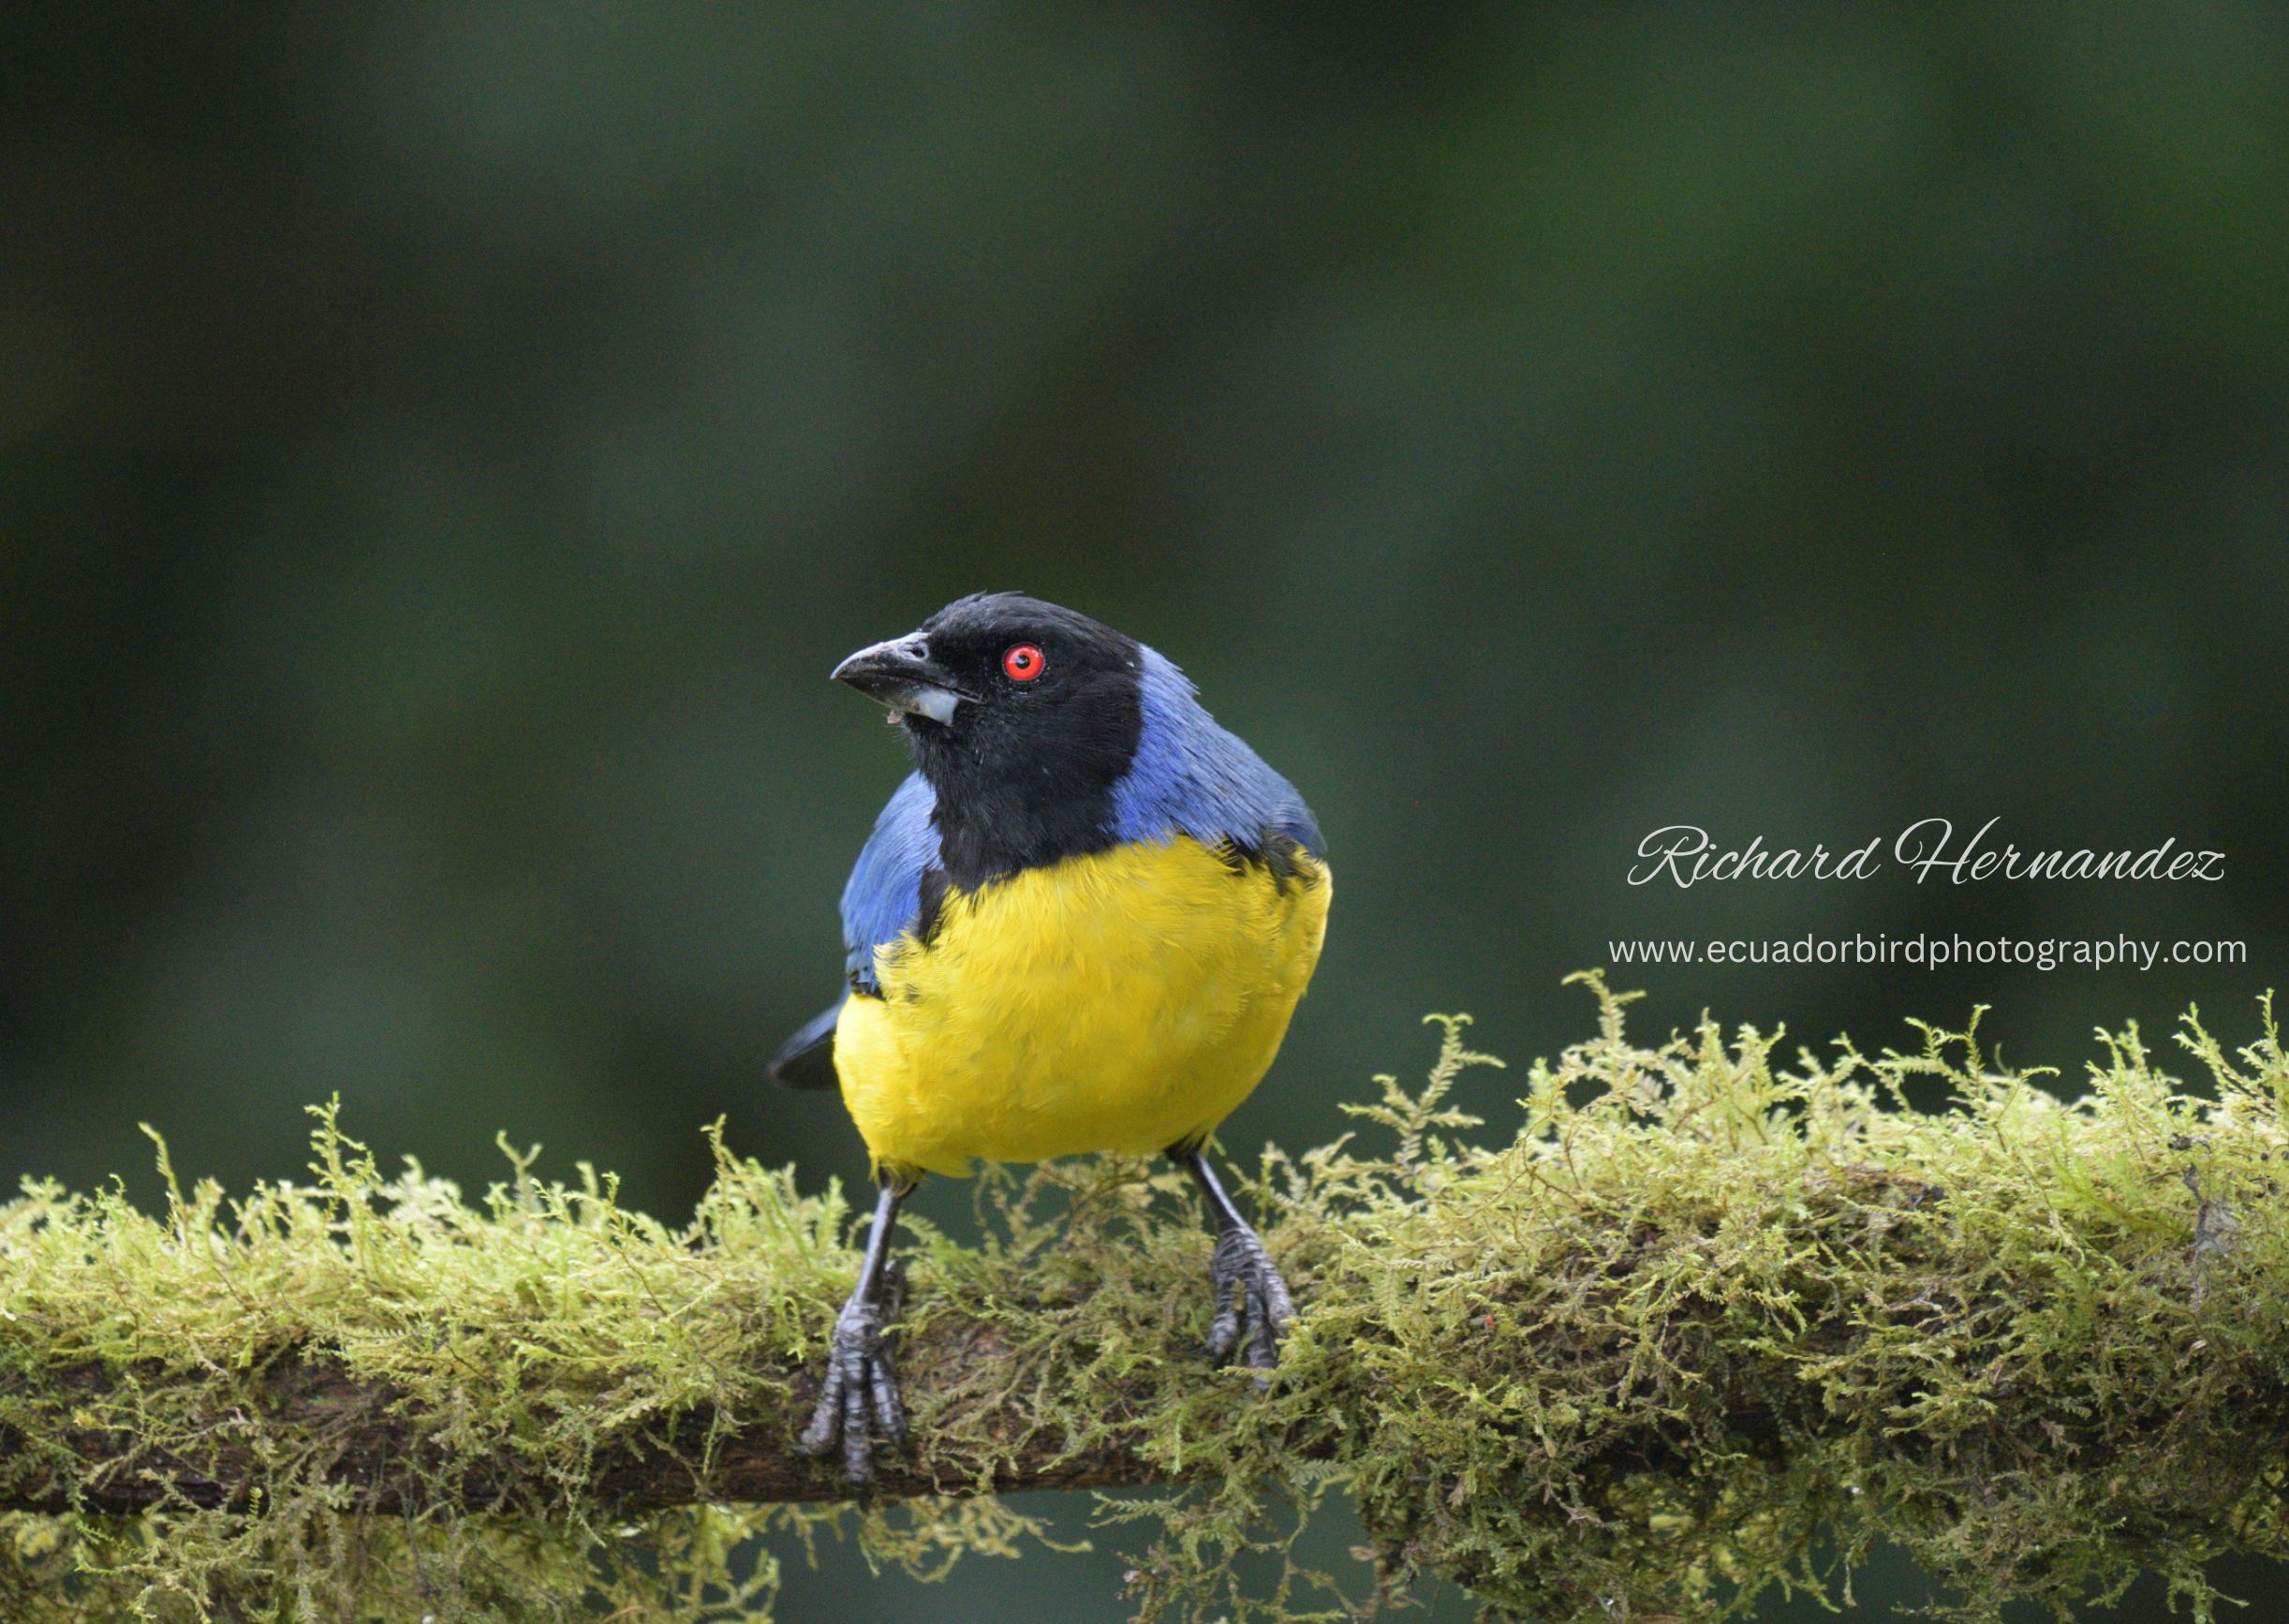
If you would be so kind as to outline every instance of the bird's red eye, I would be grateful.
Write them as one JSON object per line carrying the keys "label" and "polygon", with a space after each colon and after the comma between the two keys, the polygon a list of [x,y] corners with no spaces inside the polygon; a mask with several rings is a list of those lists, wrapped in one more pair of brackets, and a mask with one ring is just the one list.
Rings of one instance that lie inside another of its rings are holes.
{"label": "bird's red eye", "polygon": [[1045,656],[1040,647],[1031,643],[1021,643],[1011,646],[1003,655],[1002,666],[1006,675],[1013,681],[1024,683],[1031,682],[1042,674],[1046,665]]}

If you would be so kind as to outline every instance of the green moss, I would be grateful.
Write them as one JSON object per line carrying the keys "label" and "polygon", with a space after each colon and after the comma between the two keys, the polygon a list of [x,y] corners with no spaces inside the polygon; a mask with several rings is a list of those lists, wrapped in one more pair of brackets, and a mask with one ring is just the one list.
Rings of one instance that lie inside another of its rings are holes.
{"label": "green moss", "polygon": [[[0,1517],[0,1613],[10,1618],[484,1619],[762,1617],[782,1553],[839,1524],[879,1561],[928,1575],[967,1552],[1008,1553],[1042,1530],[968,1490],[1013,1481],[1161,1482],[1161,1498],[1106,1501],[1142,1612],[1209,1617],[1337,1616],[1424,1572],[1467,1586],[1499,1612],[1564,1619],[1736,1613],[1772,1585],[1841,1587],[1874,1539],[1896,1539],[1983,1618],[2015,1597],[2065,1610],[2151,1569],[2205,1618],[2204,1561],[2223,1551],[2286,1554],[2282,1439],[2289,1430],[2289,1243],[2278,1219],[2289,1067],[2267,1003],[2259,1041],[2230,1055],[2191,1015],[2180,1037],[2216,1094],[2193,1099],[2131,1031],[2109,1037],[2071,1104],[2000,1068],[1967,1031],[1905,1055],[1780,1056],[1779,1036],[1702,1026],[1652,1049],[1628,1039],[1620,998],[1586,977],[1601,1006],[1598,1036],[1523,1075],[1523,1123],[1507,1144],[1481,1144],[1444,1097],[1471,1055],[1455,1018],[1420,1093],[1384,1079],[1357,1140],[1262,1161],[1256,1191],[1305,1310],[1271,1393],[1199,1363],[1205,1244],[1175,1182],[1115,1160],[980,1180],[992,1239],[975,1250],[920,1233],[907,1334],[942,1355],[916,1375],[912,1478],[948,1492],[866,1513],[800,1503],[622,1511],[608,1469],[637,1442],[686,1463],[696,1496],[723,1490],[725,1460],[782,1435],[853,1268],[847,1204],[718,1150],[718,1179],[690,1225],[675,1230],[617,1205],[609,1178],[539,1182],[525,1156],[478,1203],[413,1167],[391,1178],[320,1110],[311,1183],[263,1187],[238,1203],[200,1183],[160,1215],[38,1184],[0,1211],[0,1499],[65,1496],[81,1511]],[[1330,1491],[1356,1496],[1379,1571],[1370,1578],[1307,1573],[1288,1558],[1298,1522]],[[1908,1110],[1903,1083],[1939,1077],[1957,1097],[1943,1114]],[[86,1507],[140,1483],[155,1499],[142,1516],[95,1516]],[[252,1513],[206,1506],[208,1479],[256,1484]]]}

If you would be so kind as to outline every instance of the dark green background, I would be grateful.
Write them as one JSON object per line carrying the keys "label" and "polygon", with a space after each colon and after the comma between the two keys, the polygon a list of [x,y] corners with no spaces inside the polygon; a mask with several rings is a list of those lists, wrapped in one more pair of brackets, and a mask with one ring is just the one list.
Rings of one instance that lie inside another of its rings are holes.
{"label": "dark green background", "polygon": [[[1425,1010],[1475,1011],[1482,1042],[1521,1060],[1583,1035],[1588,1003],[1557,983],[1621,936],[1934,931],[2242,939],[2250,962],[2227,970],[1672,969],[1625,972],[1651,1032],[1700,1011],[1882,1046],[1986,1001],[2006,1058],[2080,1070],[2094,1023],[2166,1026],[2190,998],[2238,1040],[2289,944],[2282,810],[2289,566],[2289,30],[2267,7],[1731,10],[1687,7],[305,5],[9,7],[0,23],[0,1169],[154,1188],[138,1117],[231,1184],[301,1171],[304,1103],[339,1090],[353,1132],[481,1187],[495,1130],[621,1170],[636,1203],[680,1212],[708,1172],[699,1124],[727,1113],[735,1146],[822,1181],[864,1171],[835,1099],[766,1090],[761,1059],[836,986],[835,893],[902,758],[871,707],[823,681],[834,658],[976,587],[1015,586],[1077,605],[1161,647],[1319,808],[1341,879],[1326,961],[1278,1068],[1226,1133],[1233,1148],[1329,1138],[1373,1070],[1419,1066]],[[2178,841],[2228,853],[2222,885],[1810,883],[1632,890],[1620,878],[1648,829],[1695,821],[1730,843],[1853,845],[1931,815],[2040,847]],[[949,1589],[807,1578],[789,1616],[972,1617],[1036,1605],[1111,1612],[1115,1560],[968,1564]],[[1505,1082],[1483,1073],[1469,1099],[1507,1129]]]}

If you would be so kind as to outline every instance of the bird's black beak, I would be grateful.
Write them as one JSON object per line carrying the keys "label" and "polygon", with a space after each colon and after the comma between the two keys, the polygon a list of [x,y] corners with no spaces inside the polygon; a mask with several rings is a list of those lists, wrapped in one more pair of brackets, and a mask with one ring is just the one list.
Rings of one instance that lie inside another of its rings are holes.
{"label": "bird's black beak", "polygon": [[895,712],[925,717],[941,725],[951,725],[958,704],[974,697],[960,690],[948,672],[932,660],[924,634],[916,632],[857,651],[842,661],[832,673],[833,680],[845,683]]}

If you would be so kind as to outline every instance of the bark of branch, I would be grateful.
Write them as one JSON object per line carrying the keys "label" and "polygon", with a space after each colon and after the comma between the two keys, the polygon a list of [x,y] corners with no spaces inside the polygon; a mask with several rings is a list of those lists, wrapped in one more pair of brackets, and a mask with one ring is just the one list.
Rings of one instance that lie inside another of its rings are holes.
{"label": "bark of branch", "polygon": [[[209,1416],[209,1447],[152,1449],[141,1439],[94,1427],[68,1435],[70,1461],[24,1455],[24,1436],[0,1424],[0,1511],[132,1515],[170,1504],[244,1512],[283,1440],[321,1444],[332,1458],[325,1479],[352,1490],[361,1510],[400,1516],[455,1506],[476,1511],[535,1499],[530,1466],[507,1456],[456,1467],[441,1481],[438,1457],[417,1441],[428,1429],[404,1389],[355,1377],[332,1354],[306,1348],[282,1355]],[[737,1418],[718,1433],[716,1414],[702,1408],[652,1427],[634,1429],[599,1450],[582,1498],[623,1515],[697,1503],[824,1501],[857,1498],[835,1460],[807,1458],[793,1448],[793,1435],[817,1392],[817,1371],[790,1366],[779,1372],[798,1395],[785,1414]],[[1163,1481],[1166,1473],[1115,1442],[1070,1451],[1041,1436],[1004,1455],[994,1440],[1026,1437],[1035,1419],[1014,1405],[965,1417],[968,1425],[918,1466],[916,1452],[879,1452],[875,1498],[1109,1487]],[[906,1393],[917,1410],[941,1409],[955,1372],[973,1379],[982,1364],[1008,1356],[1003,1338],[991,1324],[942,1315],[900,1344]],[[98,1402],[129,1379],[146,1394],[155,1385],[178,1383],[197,1401],[212,1380],[198,1370],[151,1367],[126,1372],[82,1365],[61,1372],[49,1398],[73,1394]],[[246,1414],[250,1395],[262,1416],[258,1439],[231,1423]],[[1138,1402],[1142,1394],[1115,1389],[1104,1395],[1113,1411]]]}

